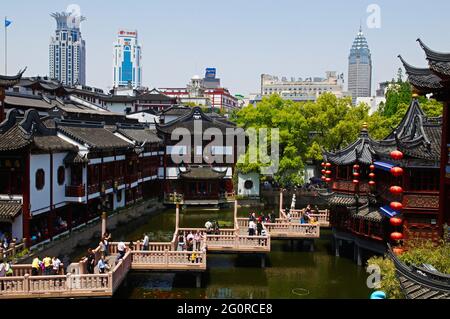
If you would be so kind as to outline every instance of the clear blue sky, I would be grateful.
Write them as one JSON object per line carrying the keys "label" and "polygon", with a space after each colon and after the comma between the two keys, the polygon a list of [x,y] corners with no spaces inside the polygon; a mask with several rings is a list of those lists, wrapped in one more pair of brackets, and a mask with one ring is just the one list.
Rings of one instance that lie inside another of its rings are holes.
{"label": "clear blue sky", "polygon": [[[400,64],[396,56],[400,53],[413,64],[425,65],[423,53],[415,40],[420,37],[434,49],[450,52],[450,18],[450,1],[446,0],[375,0],[315,1],[287,0],[190,0],[115,1],[85,0],[62,1],[50,0],[24,1],[2,1],[0,16],[6,16],[14,22],[8,29],[9,56],[8,71],[13,74],[20,68],[28,66],[27,75],[48,75],[48,45],[55,28],[54,19],[49,16],[50,12],[64,11],[69,4],[78,4],[87,21],[83,22],[81,29],[87,48],[87,83],[105,89],[111,87],[112,75],[112,46],[119,28],[137,29],[143,49],[143,85],[151,87],[169,87],[184,86],[193,74],[203,75],[205,67],[216,67],[223,85],[235,93],[258,92],[260,73],[300,77],[323,76],[326,70],[334,70],[344,73],[347,79],[347,59],[350,47],[359,27],[361,20],[372,54],[374,69],[374,83],[390,79],[395,75]],[[367,6],[374,3],[381,7],[381,29],[370,29],[366,27]],[[4,73],[4,30],[1,30],[0,73]]]}

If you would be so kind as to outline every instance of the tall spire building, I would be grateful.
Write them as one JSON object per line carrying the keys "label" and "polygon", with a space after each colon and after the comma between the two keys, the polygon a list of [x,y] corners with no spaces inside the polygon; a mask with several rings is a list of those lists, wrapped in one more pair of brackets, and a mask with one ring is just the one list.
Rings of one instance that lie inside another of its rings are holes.
{"label": "tall spire building", "polygon": [[119,30],[117,40],[114,46],[113,75],[113,86],[114,88],[130,86],[135,89],[142,86],[141,46],[138,42],[138,35],[137,31],[133,31]]}
{"label": "tall spire building", "polygon": [[69,86],[77,84],[85,85],[86,81],[86,60],[85,41],[81,38],[80,23],[86,19],[83,17],[76,17],[66,12],[61,13],[54,13],[50,15],[56,20],[57,26],[55,34],[51,39],[49,49],[49,71],[51,79],[56,79],[64,84]]}
{"label": "tall spire building", "polygon": [[348,91],[351,93],[354,103],[358,97],[371,97],[372,73],[372,61],[370,52],[367,41],[360,26],[359,31],[354,41],[350,51],[349,59],[348,82]]}

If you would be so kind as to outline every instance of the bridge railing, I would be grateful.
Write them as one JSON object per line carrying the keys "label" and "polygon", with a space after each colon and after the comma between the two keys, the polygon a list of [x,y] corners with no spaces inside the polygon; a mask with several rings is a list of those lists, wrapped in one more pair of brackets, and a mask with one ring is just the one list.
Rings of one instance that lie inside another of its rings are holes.
{"label": "bridge railing", "polygon": [[25,249],[25,243],[13,243],[15,242],[11,243],[8,249],[4,249],[3,247],[0,247],[0,255],[3,259],[10,260],[18,253]]}
{"label": "bridge railing", "polygon": [[284,234],[291,234],[296,237],[313,238],[320,238],[320,224],[308,224],[286,223],[266,223],[265,225],[270,234],[275,236],[281,233]]}
{"label": "bridge railing", "polygon": [[164,265],[168,268],[175,266],[185,266],[188,268],[193,265],[206,265],[206,255],[204,252],[194,251],[167,251],[132,251],[132,262],[133,266],[138,265],[159,265],[164,266]]}
{"label": "bridge railing", "polygon": [[132,251],[128,251],[120,261],[116,264],[111,273],[108,273],[109,276],[111,280],[110,279],[109,285],[112,292],[114,292],[120,285],[125,278],[128,272],[131,267],[132,261]]}
{"label": "bridge railing", "polygon": [[207,244],[208,248],[214,249],[216,247],[226,248],[239,250],[240,249],[255,249],[259,250],[263,247],[263,250],[270,250],[270,236],[259,236],[237,235],[207,235]]}
{"label": "bridge railing", "polygon": [[85,275],[73,275],[69,274],[65,275],[49,276],[31,276],[28,274],[18,277],[4,277],[0,278],[0,298],[11,297],[48,295],[55,294],[62,296],[70,296],[74,295],[79,296],[84,294],[88,295],[94,292],[101,292],[106,295],[113,292],[110,289],[110,276],[107,274]]}

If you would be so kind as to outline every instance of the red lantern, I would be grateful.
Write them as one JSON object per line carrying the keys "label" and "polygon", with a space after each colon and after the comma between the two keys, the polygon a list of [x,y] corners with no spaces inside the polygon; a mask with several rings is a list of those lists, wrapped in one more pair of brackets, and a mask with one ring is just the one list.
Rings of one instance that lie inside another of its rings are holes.
{"label": "red lantern", "polygon": [[324,169],[320,172],[324,175],[326,174],[326,170]]}
{"label": "red lantern", "polygon": [[359,184],[359,180],[355,179],[353,180],[353,184]]}
{"label": "red lantern", "polygon": [[373,179],[377,176],[373,173],[370,173],[369,176],[372,180]]}
{"label": "red lantern", "polygon": [[392,232],[390,236],[391,240],[395,241],[402,240],[403,238],[403,234],[399,232]]}
{"label": "red lantern", "polygon": [[326,183],[330,183],[331,182],[331,178],[326,178],[325,182],[326,180]]}
{"label": "red lantern", "polygon": [[390,224],[395,227],[401,226],[403,223],[402,219],[397,217],[394,217],[390,218]]}
{"label": "red lantern", "polygon": [[369,183],[369,186],[373,186],[372,187],[376,185],[376,182],[374,181],[369,181],[368,185]]}
{"label": "red lantern", "polygon": [[390,205],[391,209],[392,209],[396,211],[400,211],[403,207],[402,203],[398,202],[391,202]]}
{"label": "red lantern", "polygon": [[354,172],[353,175],[354,177],[358,177],[361,175],[357,172]]}
{"label": "red lantern", "polygon": [[402,187],[398,186],[393,186],[391,187],[390,188],[390,193],[395,195],[399,195],[403,193],[403,191]]}
{"label": "red lantern", "polygon": [[330,175],[332,172],[329,170],[328,169],[325,173],[326,175]]}
{"label": "red lantern", "polygon": [[370,167],[369,167],[371,171],[374,171],[375,170],[375,166],[374,165],[370,165]]}
{"label": "red lantern", "polygon": [[397,150],[396,151],[392,151],[390,154],[390,155],[393,160],[399,160],[403,159],[403,153]]}
{"label": "red lantern", "polygon": [[326,165],[323,161],[321,164],[322,167],[325,167]]}
{"label": "red lantern", "polygon": [[327,177],[323,176],[321,177],[322,181],[325,181],[327,179],[325,178]]}
{"label": "red lantern", "polygon": [[360,166],[356,164],[352,167],[354,168],[352,169],[359,170]]}
{"label": "red lantern", "polygon": [[394,246],[393,251],[396,255],[401,255],[404,251],[405,250],[399,247],[395,247]]}
{"label": "red lantern", "polygon": [[329,168],[333,165],[331,163],[327,163],[324,165],[328,168]]}
{"label": "red lantern", "polygon": [[393,176],[397,177],[402,176],[404,171],[403,170],[401,167],[392,167],[390,171]]}

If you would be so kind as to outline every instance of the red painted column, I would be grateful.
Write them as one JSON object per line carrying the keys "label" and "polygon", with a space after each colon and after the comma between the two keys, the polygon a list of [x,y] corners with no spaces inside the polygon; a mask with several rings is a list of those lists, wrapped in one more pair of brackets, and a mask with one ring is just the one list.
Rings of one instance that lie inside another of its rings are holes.
{"label": "red painted column", "polygon": [[23,226],[23,237],[25,241],[26,246],[30,248],[31,242],[30,219],[31,219],[30,208],[30,151],[25,155],[25,168],[23,176],[23,204],[22,208]]}

